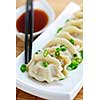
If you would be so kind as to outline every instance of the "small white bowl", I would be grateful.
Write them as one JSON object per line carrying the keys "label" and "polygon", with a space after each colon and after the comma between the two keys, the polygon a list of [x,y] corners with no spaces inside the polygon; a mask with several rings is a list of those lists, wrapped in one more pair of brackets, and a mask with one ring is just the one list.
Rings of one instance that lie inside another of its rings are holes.
{"label": "small white bowl", "polygon": [[[46,11],[46,15],[47,14],[49,19],[48,23],[44,28],[37,32],[33,33],[33,35],[34,37],[42,33],[48,26],[49,25],[53,22],[55,18],[55,14],[53,10],[47,2],[46,0],[41,0],[39,1],[34,1],[34,9],[40,9],[44,11],[45,13]],[[25,4],[24,6],[22,6],[18,8],[17,7],[16,14],[16,22],[18,18],[25,12],[26,8]],[[16,26],[16,34],[20,39],[24,41],[25,37],[25,34],[18,31]]]}

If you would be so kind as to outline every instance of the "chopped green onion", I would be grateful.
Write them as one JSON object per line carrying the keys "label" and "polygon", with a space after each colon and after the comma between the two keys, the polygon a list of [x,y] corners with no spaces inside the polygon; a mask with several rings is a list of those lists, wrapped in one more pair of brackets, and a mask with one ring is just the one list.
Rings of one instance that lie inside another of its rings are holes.
{"label": "chopped green onion", "polygon": [[49,55],[52,57],[54,57],[54,55],[52,54]]}
{"label": "chopped green onion", "polygon": [[67,22],[71,20],[68,19],[64,22]]}
{"label": "chopped green onion", "polygon": [[74,58],[74,60],[75,60],[80,64],[82,62],[82,58],[77,57],[77,54],[73,54]]}
{"label": "chopped green onion", "polygon": [[77,57],[77,54],[73,54],[74,57]]}
{"label": "chopped green onion", "polygon": [[82,61],[82,58],[75,57],[75,59],[74,57],[75,61],[79,63],[79,65]]}
{"label": "chopped green onion", "polygon": [[61,51],[61,48],[56,48],[56,51],[59,51],[57,52]]}
{"label": "chopped green onion", "polygon": [[38,52],[41,52],[41,50],[38,50]]}
{"label": "chopped green onion", "polygon": [[61,26],[57,31],[58,34],[63,28]]}
{"label": "chopped green onion", "polygon": [[48,62],[43,62],[43,66],[45,67],[48,67]]}
{"label": "chopped green onion", "polygon": [[60,54],[61,48],[56,48],[55,56],[58,56],[56,57],[60,56]]}
{"label": "chopped green onion", "polygon": [[43,54],[44,57],[47,57],[48,53],[48,51],[46,49]]}
{"label": "chopped green onion", "polygon": [[68,65],[67,70],[74,70],[69,66]]}
{"label": "chopped green onion", "polygon": [[67,49],[68,48],[65,47],[61,48],[61,51],[66,51]]}
{"label": "chopped green onion", "polygon": [[60,80],[64,80],[66,78],[60,78]]}
{"label": "chopped green onion", "polygon": [[38,54],[38,52],[35,52],[35,54]]}
{"label": "chopped green onion", "polygon": [[22,64],[20,68],[21,72],[25,73],[23,72],[27,71],[27,68],[25,64]]}
{"label": "chopped green onion", "polygon": [[61,50],[62,51],[66,51],[68,49],[64,46],[66,45],[62,45],[60,46]]}
{"label": "chopped green onion", "polygon": [[74,40],[72,39],[68,40],[70,41],[70,43],[74,44]]}
{"label": "chopped green onion", "polygon": [[80,50],[80,53],[83,60],[83,50]]}
{"label": "chopped green onion", "polygon": [[55,54],[57,57],[60,56],[60,51],[56,51]]}
{"label": "chopped green onion", "polygon": [[69,70],[73,70],[77,68],[79,63],[75,60],[72,60],[71,64],[66,68]]}
{"label": "chopped green onion", "polygon": [[41,53],[41,50],[37,50],[39,51],[35,52],[35,54],[39,54],[40,51]]}
{"label": "chopped green onion", "polygon": [[64,46],[65,48],[65,45],[60,45],[60,48]]}

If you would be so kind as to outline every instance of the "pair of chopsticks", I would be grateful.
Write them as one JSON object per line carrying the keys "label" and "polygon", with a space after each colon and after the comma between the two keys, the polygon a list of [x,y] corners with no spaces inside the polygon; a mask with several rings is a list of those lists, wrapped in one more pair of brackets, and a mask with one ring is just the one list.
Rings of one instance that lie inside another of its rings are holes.
{"label": "pair of chopsticks", "polygon": [[[34,18],[33,11],[33,2],[32,1],[34,0],[27,0],[26,5],[26,12],[25,25],[25,64],[27,64],[30,60],[32,56],[32,42],[33,38],[32,34],[34,30],[33,29],[33,16]],[[28,34],[29,36],[29,41],[28,38]]]}

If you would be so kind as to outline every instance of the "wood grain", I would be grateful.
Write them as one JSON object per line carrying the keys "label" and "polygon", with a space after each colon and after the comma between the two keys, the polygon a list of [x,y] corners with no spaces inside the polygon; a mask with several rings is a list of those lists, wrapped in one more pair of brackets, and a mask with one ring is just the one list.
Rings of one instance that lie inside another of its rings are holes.
{"label": "wood grain", "polygon": [[[78,4],[80,4],[84,1],[80,0],[47,0],[51,6],[54,10],[56,14],[57,17],[65,7],[66,6],[67,6],[69,2],[73,1]],[[44,100],[44,99],[31,95],[20,90],[16,88],[16,100]],[[16,38],[16,56],[18,56],[24,49],[24,42],[17,37]],[[83,87],[75,98],[74,100],[83,100]],[[16,8],[17,8],[25,4],[26,0],[16,0]]]}

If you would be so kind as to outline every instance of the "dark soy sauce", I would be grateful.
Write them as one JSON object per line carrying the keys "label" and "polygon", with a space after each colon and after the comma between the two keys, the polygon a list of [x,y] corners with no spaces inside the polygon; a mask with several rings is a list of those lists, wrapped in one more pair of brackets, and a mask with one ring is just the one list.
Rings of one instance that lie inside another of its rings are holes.
{"label": "dark soy sauce", "polygon": [[[48,15],[43,11],[39,9],[35,9],[34,12],[34,32],[37,32],[44,28],[48,23]],[[25,17],[26,13],[24,13],[17,19],[16,24],[17,30],[20,32],[25,33]]]}

